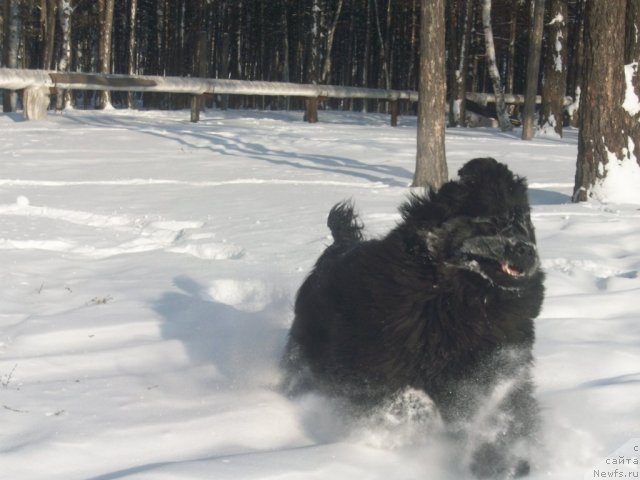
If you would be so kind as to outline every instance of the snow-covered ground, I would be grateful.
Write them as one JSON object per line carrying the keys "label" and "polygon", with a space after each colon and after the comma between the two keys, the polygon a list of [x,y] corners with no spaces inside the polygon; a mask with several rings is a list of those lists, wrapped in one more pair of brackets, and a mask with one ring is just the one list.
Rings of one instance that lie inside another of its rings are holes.
{"label": "snow-covered ground", "polygon": [[[415,119],[402,118],[400,128],[389,128],[386,115],[321,113],[321,124],[303,124],[300,113],[209,111],[199,124],[188,123],[188,112],[70,111],[41,122],[23,122],[16,115],[0,115],[0,434],[0,478],[13,480],[134,479],[465,479],[460,452],[437,435],[370,424],[347,427],[326,399],[310,396],[292,402],[277,392],[278,361],[292,317],[292,304],[297,287],[329,240],[325,222],[327,210],[338,200],[353,197],[371,234],[382,234],[397,222],[396,208],[409,191],[415,152]],[[447,130],[447,149],[451,177],[468,158],[492,155],[528,179],[542,262],[548,274],[545,307],[537,322],[536,377],[544,421],[543,446],[532,479],[593,479],[596,463],[612,472],[618,465],[606,464],[606,456],[631,440],[630,459],[640,434],[640,212],[636,204],[570,204],[576,157],[576,130],[569,130],[564,139],[540,137],[530,142],[489,129]]]}

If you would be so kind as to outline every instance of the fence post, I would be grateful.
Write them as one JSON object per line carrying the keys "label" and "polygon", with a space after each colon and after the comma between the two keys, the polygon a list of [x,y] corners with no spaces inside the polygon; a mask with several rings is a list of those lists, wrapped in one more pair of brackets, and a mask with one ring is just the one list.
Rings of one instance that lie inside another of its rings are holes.
{"label": "fence post", "polygon": [[305,112],[304,119],[309,123],[318,123],[318,109],[319,97],[310,97],[305,99],[306,110]]}
{"label": "fence post", "polygon": [[191,95],[191,113],[190,118],[191,122],[196,123],[200,120],[200,114],[202,103],[202,96],[198,95]]}
{"label": "fence post", "polygon": [[391,127],[397,127],[398,119],[398,100],[391,100],[390,102],[389,109],[391,117],[390,122]]}
{"label": "fence post", "polygon": [[23,95],[23,106],[24,108],[23,113],[26,120],[41,120],[47,118],[47,111],[50,101],[50,91],[48,86],[32,86],[25,89]]}

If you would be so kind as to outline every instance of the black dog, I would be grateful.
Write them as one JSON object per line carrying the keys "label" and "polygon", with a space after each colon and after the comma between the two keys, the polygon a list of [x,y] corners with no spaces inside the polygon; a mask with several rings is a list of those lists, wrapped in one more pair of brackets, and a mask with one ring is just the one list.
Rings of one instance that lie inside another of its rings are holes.
{"label": "black dog", "polygon": [[471,159],[459,172],[459,180],[446,183],[438,191],[412,197],[400,209],[403,221],[382,239],[363,240],[361,225],[350,203],[340,203],[331,210],[327,221],[335,242],[324,251],[298,293],[284,364],[288,372],[288,391],[314,390],[349,400],[350,404],[367,410],[409,388],[425,391],[432,399],[451,430],[469,430],[470,422],[478,423],[478,412],[490,402],[497,406],[491,414],[483,413],[484,422],[478,427],[487,433],[474,450],[469,466],[477,477],[508,477],[524,475],[530,470],[525,454],[512,447],[530,442],[537,428],[537,408],[530,374],[534,336],[533,320],[540,311],[544,292],[525,180],[513,175],[507,167],[490,158]]}

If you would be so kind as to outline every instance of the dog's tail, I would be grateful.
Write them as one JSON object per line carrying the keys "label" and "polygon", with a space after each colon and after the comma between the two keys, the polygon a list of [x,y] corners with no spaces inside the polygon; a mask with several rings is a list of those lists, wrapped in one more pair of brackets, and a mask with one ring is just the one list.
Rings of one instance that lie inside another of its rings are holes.
{"label": "dog's tail", "polygon": [[358,216],[354,211],[354,206],[351,201],[347,200],[335,205],[331,210],[328,216],[327,223],[336,244],[345,244],[358,242],[363,239],[362,231],[363,227],[362,223],[359,221]]}

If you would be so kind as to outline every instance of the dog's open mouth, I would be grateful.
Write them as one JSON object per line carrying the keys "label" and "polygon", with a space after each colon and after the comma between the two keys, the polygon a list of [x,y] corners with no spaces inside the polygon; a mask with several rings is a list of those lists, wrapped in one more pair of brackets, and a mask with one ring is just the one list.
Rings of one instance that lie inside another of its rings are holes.
{"label": "dog's open mouth", "polygon": [[458,252],[458,266],[476,273],[498,284],[514,284],[529,277],[537,270],[538,262],[535,245],[527,241],[516,240],[507,237],[493,236],[477,236],[465,240]]}
{"label": "dog's open mouth", "polygon": [[484,257],[474,256],[461,264],[465,268],[497,281],[504,280],[519,280],[523,279],[529,275],[530,269],[521,265],[517,265],[509,260],[496,260]]}
{"label": "dog's open mouth", "polygon": [[525,276],[525,272],[524,272],[513,266],[513,265],[506,261],[502,261],[500,264],[501,268],[501,271],[507,275],[517,278]]}
{"label": "dog's open mouth", "polygon": [[475,255],[466,257],[465,261],[457,262],[457,267],[465,269],[475,273],[495,284],[504,286],[515,287],[528,278],[536,271],[537,260],[533,259],[527,262],[519,261],[515,259],[494,259]]}

